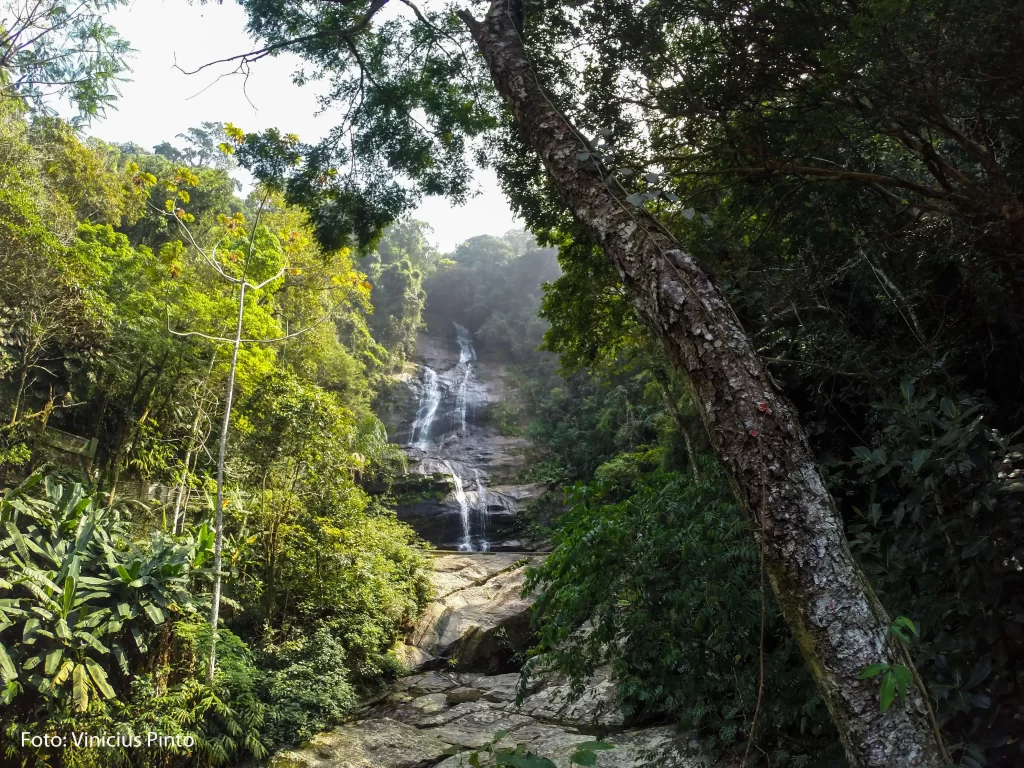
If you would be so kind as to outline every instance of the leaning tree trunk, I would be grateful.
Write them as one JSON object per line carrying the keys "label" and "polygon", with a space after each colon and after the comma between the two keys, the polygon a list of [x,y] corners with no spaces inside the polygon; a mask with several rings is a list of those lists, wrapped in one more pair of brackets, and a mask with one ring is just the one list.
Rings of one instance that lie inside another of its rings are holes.
{"label": "leaning tree trunk", "polygon": [[606,183],[581,137],[546,96],[530,66],[507,0],[494,0],[482,23],[462,13],[524,140],[538,152],[566,204],[612,262],[640,314],[653,326],[675,367],[690,377],[714,452],[724,466],[755,531],[762,537],[765,564],[786,620],[800,646],[836,724],[852,767],[940,766],[940,750],[920,694],[913,690],[909,702],[897,702],[884,714],[879,711],[879,679],[860,681],[857,674],[867,665],[881,661],[900,662],[887,644],[888,617],[852,558],[835,504],[827,491],[794,407],[784,398],[750,344],[733,310],[700,266],[642,210],[629,205]]}

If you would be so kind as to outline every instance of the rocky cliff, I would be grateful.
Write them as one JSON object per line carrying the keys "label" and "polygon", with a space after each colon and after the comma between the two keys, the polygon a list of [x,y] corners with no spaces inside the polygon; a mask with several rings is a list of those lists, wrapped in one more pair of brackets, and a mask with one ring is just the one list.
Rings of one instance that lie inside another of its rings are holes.
{"label": "rocky cliff", "polygon": [[515,484],[514,477],[522,466],[528,441],[520,437],[508,437],[488,423],[487,412],[510,394],[509,367],[502,361],[478,355],[472,331],[452,322],[450,332],[420,336],[415,360],[396,379],[396,393],[390,410],[382,414],[391,440],[404,446],[409,459],[408,477],[399,485],[398,515],[438,548],[471,551],[520,550],[527,546],[516,533],[518,516],[522,506],[543,493],[544,486]]}

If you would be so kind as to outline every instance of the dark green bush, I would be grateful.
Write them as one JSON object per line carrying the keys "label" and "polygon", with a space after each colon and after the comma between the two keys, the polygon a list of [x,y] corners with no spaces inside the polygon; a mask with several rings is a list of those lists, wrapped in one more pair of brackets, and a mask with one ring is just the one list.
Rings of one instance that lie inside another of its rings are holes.
{"label": "dark green bush", "polygon": [[341,643],[323,627],[309,636],[265,649],[261,662],[267,669],[263,674],[264,699],[269,702],[267,724],[264,735],[269,747],[286,746],[309,739],[319,731],[340,721],[356,703],[356,696],[346,677],[345,653]]}

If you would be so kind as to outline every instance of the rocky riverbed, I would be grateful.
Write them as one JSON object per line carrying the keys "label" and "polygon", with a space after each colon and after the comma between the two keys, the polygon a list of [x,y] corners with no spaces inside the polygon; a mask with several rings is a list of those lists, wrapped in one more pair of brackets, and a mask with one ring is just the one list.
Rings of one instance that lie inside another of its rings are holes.
{"label": "rocky riverbed", "polygon": [[595,676],[582,698],[572,702],[566,682],[554,675],[534,679],[517,705],[518,671],[506,671],[516,666],[529,640],[528,621],[531,600],[520,596],[528,560],[512,554],[451,553],[436,556],[434,580],[437,595],[407,639],[407,644],[396,650],[415,673],[401,679],[392,693],[365,706],[356,720],[319,735],[299,749],[276,755],[271,768],[455,768],[468,765],[468,753],[449,755],[454,745],[472,750],[492,741],[496,733],[505,732],[497,747],[526,744],[531,751],[554,762],[560,768],[571,768],[570,758],[581,743],[601,738],[615,748],[597,754],[598,768],[694,768],[699,762],[679,755],[685,741],[673,726],[631,727],[616,704],[616,687],[605,669]]}

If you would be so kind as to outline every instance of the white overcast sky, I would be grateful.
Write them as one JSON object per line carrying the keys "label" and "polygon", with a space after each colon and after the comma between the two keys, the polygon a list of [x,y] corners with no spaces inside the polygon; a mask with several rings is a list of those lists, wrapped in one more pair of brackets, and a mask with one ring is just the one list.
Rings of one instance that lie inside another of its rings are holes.
{"label": "white overcast sky", "polygon": [[[174,69],[175,62],[188,71],[208,62],[251,50],[254,44],[244,33],[245,14],[232,0],[204,5],[178,0],[136,0],[106,17],[136,51],[131,62],[131,82],[123,83],[117,108],[90,128],[89,133],[109,142],[133,142],[148,149],[204,121],[231,122],[249,132],[276,126],[310,143],[326,134],[336,116],[329,113],[316,117],[315,85],[299,88],[291,83],[291,74],[298,66],[298,58],[285,55],[256,62],[246,85],[238,75],[217,79],[229,66],[188,76]],[[453,207],[442,198],[427,198],[413,216],[432,225],[438,246],[445,252],[475,234],[501,234],[520,225],[513,217],[491,171],[477,171],[476,183],[481,193],[462,207]]]}

